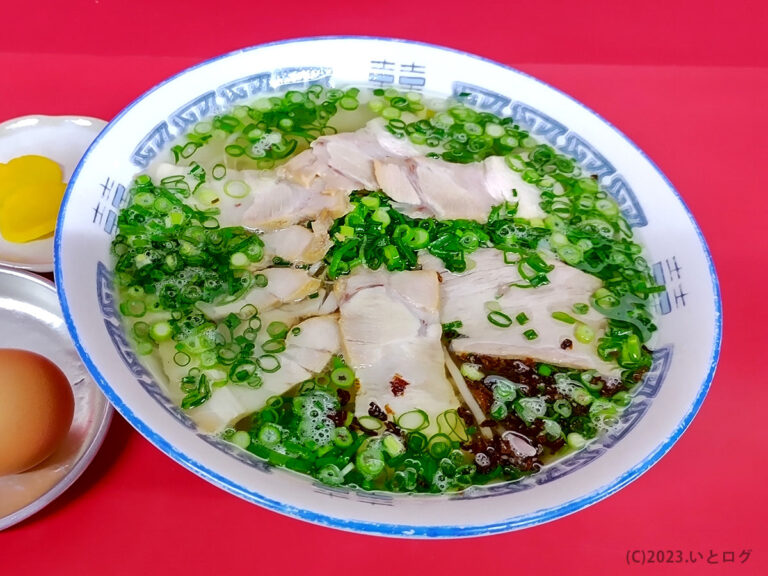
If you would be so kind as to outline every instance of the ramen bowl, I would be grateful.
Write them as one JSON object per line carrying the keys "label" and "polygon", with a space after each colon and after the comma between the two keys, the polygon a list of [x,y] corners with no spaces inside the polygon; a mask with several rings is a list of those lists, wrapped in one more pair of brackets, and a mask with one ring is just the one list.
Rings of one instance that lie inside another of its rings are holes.
{"label": "ramen bowl", "polygon": [[[702,234],[678,193],[654,164],[619,131],[574,99],[523,73],[479,57],[446,48],[400,40],[353,37],[295,39],[241,50],[197,65],[161,83],[131,104],[108,125],[85,155],[70,182],[60,214],[55,241],[55,269],[64,317],[83,361],[112,404],[144,436],[175,461],[219,487],[250,502],[299,519],[344,530],[403,537],[462,537],[491,534],[529,527],[573,513],[612,494],[645,472],[669,450],[694,418],[710,386],[719,352],[721,304],[714,267]],[[540,472],[515,482],[488,484],[449,494],[401,495],[325,485],[287,470],[275,468],[220,438],[200,432],[184,412],[168,399],[161,381],[141,362],[121,324],[115,292],[110,247],[120,209],[126,204],[134,177],[159,157],[170,158],[172,144],[198,122],[218,112],[285,90],[305,88],[309,85],[391,87],[445,97],[460,95],[477,109],[511,117],[534,137],[577,161],[615,200],[643,246],[656,282],[667,288],[653,300],[659,329],[651,343],[653,364],[618,424],[579,451],[544,467]]]}

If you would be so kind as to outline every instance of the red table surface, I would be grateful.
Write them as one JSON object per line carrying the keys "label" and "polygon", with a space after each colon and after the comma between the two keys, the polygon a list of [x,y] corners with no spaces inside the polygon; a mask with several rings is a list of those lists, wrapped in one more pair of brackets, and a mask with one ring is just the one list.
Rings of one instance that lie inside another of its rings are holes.
{"label": "red table surface", "polygon": [[[212,574],[286,572],[321,574],[486,574],[490,573],[605,574],[626,571],[666,574],[768,574],[766,465],[768,387],[762,362],[768,313],[763,296],[768,260],[765,223],[758,219],[768,213],[764,168],[768,154],[768,51],[763,45],[768,18],[765,2],[490,2],[483,4],[391,1],[372,5],[348,1],[320,3],[233,3],[72,0],[65,2],[4,2],[0,14],[0,121],[24,114],[85,114],[108,119],[158,81],[204,59],[242,46],[306,35],[357,34],[403,37],[447,45],[491,58],[541,78],[585,103],[619,128],[651,156],[678,189],[706,236],[719,274],[724,303],[724,343],[718,372],[699,415],[671,452],[643,476],[613,496],[583,511],[544,525],[508,534],[457,541],[404,541],[352,534],[304,523],[249,504],[205,482],[158,451],[116,415],[101,452],[76,484],[43,512],[0,534],[0,574]],[[633,550],[680,550],[683,563],[629,565],[626,553]]]}

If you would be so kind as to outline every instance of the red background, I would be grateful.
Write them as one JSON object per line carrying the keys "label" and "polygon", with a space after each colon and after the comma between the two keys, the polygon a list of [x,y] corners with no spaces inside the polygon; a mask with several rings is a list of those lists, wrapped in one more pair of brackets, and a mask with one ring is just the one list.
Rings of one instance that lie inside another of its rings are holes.
{"label": "red background", "polygon": [[[0,574],[214,574],[284,572],[323,574],[436,574],[530,573],[609,574],[625,571],[665,574],[768,574],[768,540],[763,518],[768,509],[765,410],[768,400],[763,358],[768,310],[762,296],[768,263],[765,223],[757,218],[768,213],[768,201],[758,182],[768,158],[768,49],[763,45],[768,25],[768,3],[759,1],[525,2],[489,0],[479,3],[392,0],[369,5],[362,2],[239,2],[77,0],[25,2],[4,0],[0,15],[0,121],[30,113],[94,115],[108,119],[159,80],[213,55],[262,42],[307,35],[358,34],[401,37],[448,45],[511,65],[553,84],[600,113],[644,149],[673,182],[693,212],[711,246],[724,298],[724,342],[719,369],[708,397],[695,421],[669,454],[642,477],[609,499],[556,522],[510,534],[460,541],[400,541],[350,534],[306,524],[253,506],[206,483],[157,451],[117,415],[100,454],[78,482],[46,510],[0,535]],[[677,550],[696,561],[675,565],[627,566],[628,549]],[[719,565],[706,565],[713,552]],[[733,551],[735,562],[723,563]]]}

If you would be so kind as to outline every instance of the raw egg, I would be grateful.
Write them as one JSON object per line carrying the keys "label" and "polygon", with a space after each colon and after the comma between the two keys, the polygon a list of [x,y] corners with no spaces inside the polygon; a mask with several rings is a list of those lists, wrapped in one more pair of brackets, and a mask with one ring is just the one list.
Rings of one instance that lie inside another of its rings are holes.
{"label": "raw egg", "polygon": [[0,349],[0,475],[20,473],[41,463],[57,449],[68,433],[74,415],[74,399],[71,387],[65,375],[53,362],[36,353],[14,349]]}
{"label": "raw egg", "polygon": [[8,242],[25,243],[49,235],[54,231],[58,213],[63,197],[66,185],[63,181],[61,168],[57,163],[43,156],[27,155],[16,158],[5,164],[0,163],[0,233]]}

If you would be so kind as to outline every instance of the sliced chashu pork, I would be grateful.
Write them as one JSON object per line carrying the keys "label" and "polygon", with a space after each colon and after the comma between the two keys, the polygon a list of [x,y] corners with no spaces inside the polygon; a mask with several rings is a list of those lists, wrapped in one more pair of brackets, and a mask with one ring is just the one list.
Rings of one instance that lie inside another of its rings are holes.
{"label": "sliced chashu pork", "polygon": [[[217,433],[232,425],[245,416],[263,408],[270,397],[285,394],[295,385],[308,379],[325,368],[332,356],[340,352],[338,321],[336,314],[310,318],[300,323],[298,334],[288,333],[285,351],[276,355],[280,361],[280,368],[272,373],[260,373],[263,383],[258,389],[245,385],[229,384],[225,386],[212,388],[212,394],[206,403],[199,407],[191,409],[187,413],[204,432]],[[184,369],[184,374],[178,374],[179,368],[172,363],[169,367],[164,359],[165,368],[172,382],[179,382],[181,377],[186,374],[188,367]],[[184,395],[177,391],[178,401]],[[170,358],[174,357],[169,350]]]}
{"label": "sliced chashu pork", "polygon": [[325,188],[350,192],[354,190],[366,190],[373,191],[379,189],[373,167],[373,161],[390,157],[412,157],[420,154],[417,148],[405,138],[398,138],[386,130],[383,119],[374,119],[357,131],[320,137],[311,144],[311,148],[295,156],[279,169],[279,173],[285,178],[308,188],[320,180]]}
{"label": "sliced chashu pork", "polygon": [[279,178],[273,173],[260,173],[243,171],[242,174],[251,188],[252,203],[242,216],[242,225],[252,229],[267,231],[282,229],[292,225],[320,219],[336,219],[346,214],[351,209],[346,191],[326,187],[322,182],[318,181],[307,187]]}
{"label": "sliced chashu pork", "polygon": [[[555,268],[547,274],[551,283],[535,288],[509,287],[521,281],[517,266],[504,263],[503,252],[493,249],[481,249],[470,255],[475,267],[462,274],[441,271],[441,315],[443,323],[460,320],[463,324],[458,331],[464,336],[451,341],[451,350],[457,354],[476,354],[503,358],[530,359],[558,366],[587,370],[593,369],[603,376],[614,377],[619,375],[619,367],[601,360],[596,352],[596,342],[607,326],[607,318],[590,308],[587,314],[579,315],[572,312],[573,304],[590,302],[591,296],[602,284],[600,280],[575,268],[555,260],[549,261]],[[489,321],[486,305],[490,301],[497,301],[503,312],[513,318],[522,311],[530,319],[523,327],[516,323],[506,328],[496,326]],[[552,312],[565,312],[593,329],[596,335],[592,343],[587,344],[577,341],[574,336],[574,326],[552,318]],[[443,265],[436,259],[428,256],[421,259],[426,269],[440,269]],[[539,335],[535,340],[528,340],[523,333],[531,328]],[[568,338],[573,346],[565,350],[562,344]]]}
{"label": "sliced chashu pork", "polygon": [[262,270],[258,273],[265,275],[267,279],[267,285],[263,287],[254,287],[242,297],[232,302],[217,304],[198,302],[195,306],[211,320],[221,320],[225,318],[231,313],[238,313],[244,306],[249,304],[255,306],[259,313],[282,304],[297,302],[318,291],[322,282],[309,274],[306,270],[288,267],[274,267]]}
{"label": "sliced chashu pork", "polygon": [[539,206],[540,195],[537,189],[524,181],[518,174],[506,166],[504,159],[500,157],[491,157],[480,163],[458,164],[421,156],[406,158],[387,158],[374,161],[374,168],[379,188],[397,203],[402,210],[414,217],[435,216],[438,220],[463,219],[485,222],[492,208],[504,202],[517,203],[517,215],[522,218],[542,218],[546,215]]}
{"label": "sliced chashu pork", "polygon": [[519,174],[510,169],[502,157],[492,157],[480,163],[459,164],[426,157],[419,149],[404,138],[397,138],[388,131],[381,119],[375,119],[358,131],[322,137],[313,142],[311,148],[298,155],[278,170],[287,179],[306,187],[320,186],[325,190],[342,190],[348,192],[360,189],[372,191],[380,189],[396,202],[401,209],[415,217],[435,216],[439,219],[468,219],[484,222],[492,207],[506,201],[518,203],[518,215],[523,218],[545,217],[539,205],[540,195],[536,187],[522,180]]}
{"label": "sliced chashu pork", "polygon": [[459,402],[446,375],[441,338],[441,326],[439,314],[439,282],[435,271],[412,271],[396,273],[361,271],[335,283],[339,303],[341,339],[346,361],[354,370],[360,385],[356,393],[355,412],[358,417],[368,415],[371,402],[396,417],[412,410],[424,410],[429,418],[429,426],[424,433],[437,432],[437,417],[446,410],[458,408]]}
{"label": "sliced chashu pork", "polygon": [[296,264],[311,264],[321,261],[332,245],[328,232],[331,223],[327,220],[313,220],[310,228],[303,225],[292,225],[285,228],[264,233],[261,238],[265,244],[265,260],[270,261],[275,257]]}

